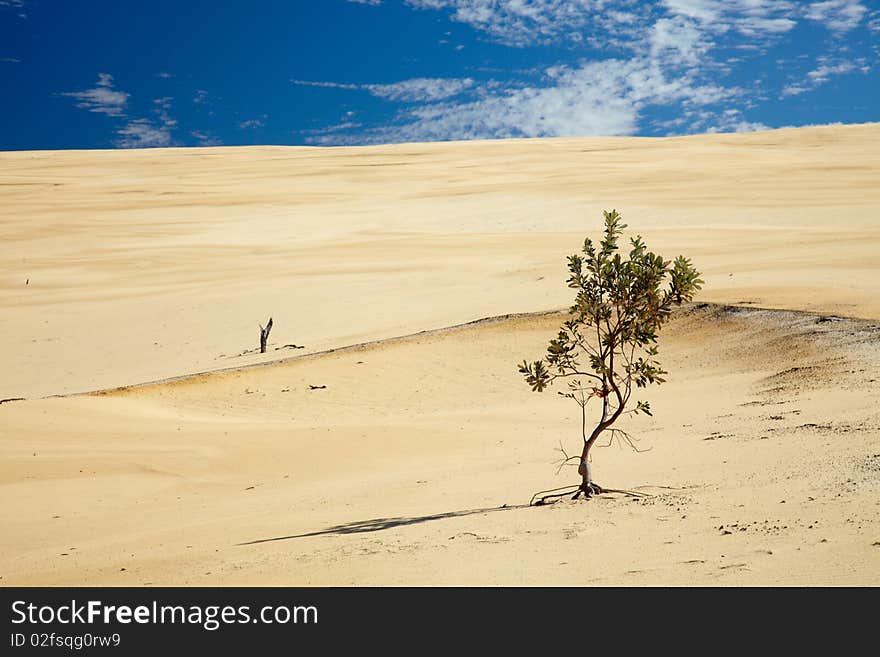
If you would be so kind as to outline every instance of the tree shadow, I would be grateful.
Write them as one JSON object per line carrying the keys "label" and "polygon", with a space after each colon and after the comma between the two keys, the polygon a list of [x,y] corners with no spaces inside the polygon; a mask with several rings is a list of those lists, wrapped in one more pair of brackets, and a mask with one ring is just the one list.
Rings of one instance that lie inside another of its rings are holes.
{"label": "tree shadow", "polygon": [[353,522],[333,526],[322,530],[301,534],[259,539],[236,544],[240,546],[326,535],[345,535],[377,532],[398,527],[411,525],[438,520],[507,510],[529,508],[529,505],[504,505],[497,507],[453,511],[424,516],[380,518]]}

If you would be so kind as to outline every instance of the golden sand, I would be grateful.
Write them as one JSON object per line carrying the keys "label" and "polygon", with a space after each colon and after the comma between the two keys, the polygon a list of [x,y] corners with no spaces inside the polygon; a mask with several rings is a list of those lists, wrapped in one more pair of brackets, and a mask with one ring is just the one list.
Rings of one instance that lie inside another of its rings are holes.
{"label": "golden sand", "polygon": [[[663,139],[599,138],[420,144],[328,149],[280,147],[0,153],[0,398],[26,397],[0,407],[0,580],[1,584],[281,584],[609,584],[880,584],[880,265],[880,124]],[[558,443],[577,450],[576,412],[554,393],[532,394],[516,371],[517,361],[539,357],[560,316],[531,315],[418,334],[496,315],[558,310],[569,304],[564,258],[601,230],[601,210],[613,208],[660,254],[690,256],[707,281],[696,305],[680,311],[661,337],[661,355],[671,380],[648,394],[656,416],[629,422],[646,453],[611,447],[594,453],[597,481],[651,497],[610,496],[540,508],[524,507],[534,491],[576,481],[573,469],[554,475]],[[55,397],[219,370],[228,370],[102,394]],[[269,315],[275,323],[266,355],[253,353]]]}

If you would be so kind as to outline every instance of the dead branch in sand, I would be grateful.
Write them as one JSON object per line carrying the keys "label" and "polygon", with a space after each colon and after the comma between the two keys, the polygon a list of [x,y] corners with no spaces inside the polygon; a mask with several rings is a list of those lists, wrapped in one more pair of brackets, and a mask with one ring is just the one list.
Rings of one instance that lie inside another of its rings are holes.
{"label": "dead branch in sand", "polygon": [[268,337],[273,325],[273,320],[271,316],[265,329],[261,324],[260,327],[260,353],[265,353],[267,344]]}

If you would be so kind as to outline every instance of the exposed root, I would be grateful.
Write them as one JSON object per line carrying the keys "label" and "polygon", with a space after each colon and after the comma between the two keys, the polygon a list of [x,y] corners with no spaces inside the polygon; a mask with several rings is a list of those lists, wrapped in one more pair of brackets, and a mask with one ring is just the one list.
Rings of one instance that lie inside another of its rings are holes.
{"label": "exposed root", "polygon": [[582,493],[587,499],[593,496],[602,494],[604,490],[601,486],[592,482],[590,483],[585,483],[580,485],[571,499],[576,501]]}
{"label": "exposed root", "polygon": [[602,489],[602,493],[615,493],[625,495],[630,497],[639,498],[649,498],[653,496],[645,493],[640,493],[623,489],[606,489]]}
{"label": "exposed root", "polygon": [[561,498],[570,495],[572,500],[577,500],[582,494],[586,500],[596,495],[607,494],[620,494],[636,498],[641,498],[652,497],[649,494],[620,489],[616,489],[604,488],[597,484],[592,483],[587,485],[581,484],[546,490],[537,492],[530,500],[529,506],[538,506],[552,504],[556,502]]}
{"label": "exposed root", "polygon": [[[565,487],[540,491],[534,494],[529,503],[529,506],[537,506],[551,504],[559,500],[553,498],[560,498],[570,494],[580,487],[575,485],[565,486]],[[553,500],[552,502],[548,502],[548,500]]]}

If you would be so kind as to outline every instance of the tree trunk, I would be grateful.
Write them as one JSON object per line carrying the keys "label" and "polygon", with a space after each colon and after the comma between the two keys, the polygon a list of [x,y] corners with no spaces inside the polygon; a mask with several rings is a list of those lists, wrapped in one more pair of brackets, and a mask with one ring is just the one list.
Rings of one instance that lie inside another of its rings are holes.
{"label": "tree trunk", "polygon": [[264,329],[260,324],[260,353],[265,353],[269,334],[273,325],[273,321],[271,317],[270,318],[267,325]]}
{"label": "tree trunk", "polygon": [[592,475],[591,466],[588,460],[588,457],[582,457],[581,459],[580,466],[578,472],[582,477],[582,487],[588,487],[593,483],[592,479]]}
{"label": "tree trunk", "polygon": [[581,486],[575,496],[575,500],[581,493],[588,497],[595,494],[599,494],[603,491],[601,487],[592,480],[592,470],[589,461],[589,453],[591,448],[602,432],[606,429],[605,423],[600,423],[593,431],[589,439],[585,441],[580,460],[578,471],[582,478]]}

